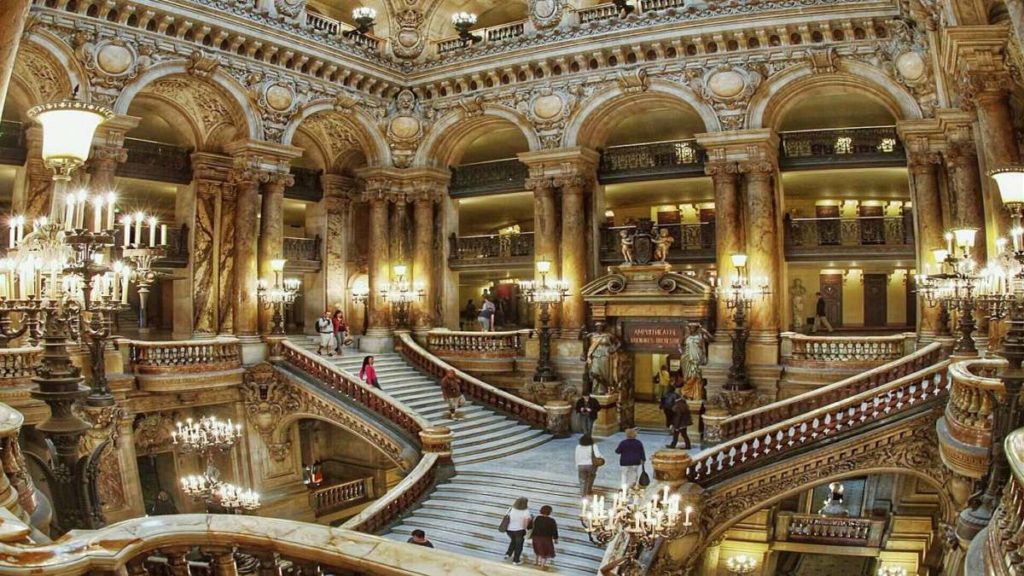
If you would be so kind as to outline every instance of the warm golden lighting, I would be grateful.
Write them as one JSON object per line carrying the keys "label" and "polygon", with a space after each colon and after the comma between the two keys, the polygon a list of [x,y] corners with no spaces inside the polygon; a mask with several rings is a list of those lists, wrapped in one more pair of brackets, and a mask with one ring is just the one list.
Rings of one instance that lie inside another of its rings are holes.
{"label": "warm golden lighting", "polygon": [[991,171],[989,174],[997,183],[1002,201],[1005,204],[1009,206],[1020,206],[1024,205],[1024,166],[1014,166]]}
{"label": "warm golden lighting", "polygon": [[939,248],[937,249],[933,249],[932,252],[933,257],[936,264],[943,264],[948,259],[949,253],[946,249]]}
{"label": "warm golden lighting", "polygon": [[43,129],[42,155],[45,162],[50,166],[76,167],[84,163],[88,158],[95,132],[99,125],[113,116],[113,112],[105,107],[78,101],[68,100],[55,103],[43,104],[32,108],[26,113],[29,117],[39,123]]}
{"label": "warm golden lighting", "polygon": [[270,267],[273,272],[282,272],[284,269],[286,263],[286,259],[272,259],[270,262]]}
{"label": "warm golden lighting", "polygon": [[742,253],[731,254],[731,261],[734,267],[739,268],[745,267],[748,258],[746,254]]}
{"label": "warm golden lighting", "polygon": [[546,260],[539,260],[536,264],[537,271],[542,274],[546,274],[550,272],[551,266],[551,262]]}
{"label": "warm golden lighting", "polygon": [[962,227],[953,230],[953,233],[957,247],[964,249],[969,249],[975,247],[975,242],[977,230],[976,228],[966,227]]}
{"label": "warm golden lighting", "polygon": [[395,265],[393,269],[396,276],[403,277],[407,274],[407,266],[402,264],[397,264],[399,265]]}

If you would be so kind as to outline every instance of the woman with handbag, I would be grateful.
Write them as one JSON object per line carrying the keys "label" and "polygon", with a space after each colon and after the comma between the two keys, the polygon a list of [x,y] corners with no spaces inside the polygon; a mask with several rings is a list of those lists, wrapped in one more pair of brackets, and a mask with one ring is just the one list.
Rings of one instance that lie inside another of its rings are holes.
{"label": "woman with handbag", "polygon": [[599,466],[604,464],[605,461],[590,435],[586,434],[580,437],[578,445],[575,450],[575,463],[577,465],[581,496],[586,497],[592,493],[594,483]]}
{"label": "woman with handbag", "polygon": [[617,446],[615,452],[620,455],[621,485],[631,487],[638,483],[640,467],[646,459],[643,443],[637,439],[637,432],[636,428],[630,428],[625,431],[626,438]]}
{"label": "woman with handbag", "polygon": [[531,526],[533,517],[528,508],[528,498],[521,497],[516,499],[503,518],[499,528],[503,528],[510,539],[510,543],[505,554],[505,560],[512,558],[513,564],[518,565],[523,564],[521,559],[527,531]]}

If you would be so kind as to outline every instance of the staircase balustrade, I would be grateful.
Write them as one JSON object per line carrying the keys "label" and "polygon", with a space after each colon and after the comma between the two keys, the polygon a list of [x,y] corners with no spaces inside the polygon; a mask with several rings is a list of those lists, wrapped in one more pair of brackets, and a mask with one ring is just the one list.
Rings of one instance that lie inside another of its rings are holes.
{"label": "staircase balustrade", "polygon": [[[687,478],[705,487],[727,477],[733,476],[743,469],[832,438],[844,433],[878,423],[895,415],[913,410],[931,400],[945,395],[951,385],[947,369],[949,361],[936,358],[927,367],[894,380],[884,377],[893,373],[884,371],[866,382],[878,381],[876,385],[861,393],[854,393],[858,386],[836,384],[828,394],[818,396],[817,400],[828,398],[833,400],[814,408],[807,397],[802,402],[789,403],[786,410],[804,406],[797,415],[780,422],[780,418],[768,416],[787,413],[777,407],[757,413],[757,417],[744,421],[757,424],[750,433],[703,451],[693,457],[693,462],[687,470]],[[896,372],[916,363],[922,358],[930,358],[931,351],[910,363],[902,363]],[[837,390],[847,390],[836,399]]]}
{"label": "staircase balustrade", "polygon": [[317,488],[310,493],[310,504],[318,517],[340,510],[348,506],[367,499],[372,496],[373,476],[359,479],[324,487]]}
{"label": "staircase balustrade", "polygon": [[419,442],[420,432],[430,428],[429,423],[389,396],[346,374],[333,365],[286,340],[282,344],[283,359],[286,363],[331,389],[374,412],[406,432]]}
{"label": "staircase balustrade", "polygon": [[973,359],[956,362],[950,365],[949,374],[952,381],[949,400],[944,412],[946,428],[951,436],[958,441],[969,446],[987,448],[991,447],[994,407],[1004,400],[1005,392],[1002,380],[993,376],[1008,363],[1003,358],[990,358],[988,359]]}
{"label": "staircase balustrade", "polygon": [[427,334],[427,347],[431,354],[439,356],[451,356],[468,355],[487,358],[505,358],[521,356],[524,352],[525,342],[534,333],[531,329],[513,331],[491,332],[432,330]]}
{"label": "staircase balustrade", "polygon": [[121,340],[128,345],[130,369],[137,374],[158,374],[212,372],[240,369],[242,366],[239,340],[232,338],[217,338],[208,340],[164,341],[145,341]]}
{"label": "staircase balustrade", "polygon": [[782,512],[777,515],[775,525],[775,532],[777,540],[815,544],[870,547],[880,548],[886,524],[885,519],[826,517],[814,514],[798,514]]}
{"label": "staircase balustrade", "polygon": [[[0,381],[22,381],[35,376],[35,368],[41,358],[42,352],[42,347],[20,347],[18,348],[0,348]],[[4,386],[5,382],[0,382],[0,389]]]}
{"label": "staircase balustrade", "polygon": [[361,513],[342,524],[341,528],[372,534],[377,533],[388,527],[409,511],[424,497],[437,481],[439,464],[443,461],[439,453],[424,453],[416,467],[392,489],[365,509]]}
{"label": "staircase balustrade", "polygon": [[916,340],[916,333],[874,337],[851,337],[806,335],[793,332],[783,332],[781,345],[783,364],[789,366],[812,367],[826,367],[838,363],[862,365],[872,363],[886,363],[898,360],[905,356],[908,343]]}
{"label": "staircase balustrade", "polygon": [[706,435],[723,439],[733,438],[756,431],[781,421],[796,417],[814,410],[875,389],[933,365],[942,361],[944,354],[940,343],[932,343],[918,351],[892,362],[827,386],[724,419],[716,430],[706,430]]}
{"label": "staircase balustrade", "polygon": [[1016,576],[1024,572],[1024,493],[1024,429],[1018,429],[1007,435],[1004,445],[1005,453],[1012,472],[1004,487],[1000,504],[988,526],[984,552],[985,565],[988,576]]}
{"label": "staircase balustrade", "polygon": [[542,428],[546,426],[547,412],[543,407],[503,391],[459,370],[428,352],[418,345],[408,332],[401,332],[396,335],[396,349],[411,363],[420,370],[435,378],[440,379],[450,370],[454,372],[459,381],[462,392],[466,397],[530,425]]}
{"label": "staircase balustrade", "polygon": [[37,503],[34,484],[27,468],[18,440],[24,421],[24,414],[0,402],[0,511],[8,515],[0,514],[0,541],[8,528],[9,520],[14,522],[21,521],[27,522],[31,513],[35,510]]}

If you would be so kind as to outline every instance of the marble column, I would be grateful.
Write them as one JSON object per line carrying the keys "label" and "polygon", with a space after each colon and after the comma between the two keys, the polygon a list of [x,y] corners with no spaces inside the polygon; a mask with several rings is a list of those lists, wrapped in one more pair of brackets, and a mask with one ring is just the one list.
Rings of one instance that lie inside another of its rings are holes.
{"label": "marble column", "polygon": [[221,261],[222,249],[218,241],[220,237],[218,210],[229,173],[230,158],[209,154],[197,153],[192,156],[194,199],[194,208],[188,222],[191,234],[190,254],[191,280],[189,287],[192,304],[192,336],[196,338],[207,338],[215,336],[220,328],[219,315],[220,275],[230,274],[230,270],[222,271],[216,264]]}
{"label": "marble column", "polygon": [[[731,258],[733,254],[745,252],[744,232],[742,222],[739,188],[739,169],[735,162],[708,162],[705,166],[706,175],[711,176],[714,190],[715,220],[716,269],[720,283],[728,283],[735,273]],[[733,327],[732,318],[724,299],[718,299],[716,313],[716,338],[720,340],[730,340],[729,330]]]}
{"label": "marble column", "polygon": [[752,285],[758,287],[766,282],[771,293],[764,297],[755,298],[748,319],[752,341],[776,341],[781,324],[779,300],[778,279],[781,272],[781,260],[775,185],[775,167],[773,162],[766,160],[740,162],[740,170],[745,175],[746,214],[747,273]]}
{"label": "marble column", "polygon": [[235,244],[236,218],[238,214],[237,195],[236,186],[226,183],[221,192],[217,206],[217,220],[219,224],[217,245],[220,250],[216,261],[219,276],[216,288],[217,292],[217,315],[218,335],[234,335],[235,321],[236,297]]}
{"label": "marble column", "polygon": [[427,330],[435,326],[434,309],[434,213],[436,194],[429,190],[418,193],[414,201],[414,229],[412,278],[423,287],[424,294],[416,309],[415,328],[420,331]]}
{"label": "marble column", "polygon": [[233,179],[237,195],[235,216],[234,255],[235,284],[234,289],[234,333],[241,338],[251,339],[258,337],[259,329],[258,316],[257,283],[259,278],[257,260],[258,227],[257,216],[260,212],[260,197],[259,190],[262,173],[251,170],[233,173]]}
{"label": "marble column", "polygon": [[[917,273],[924,274],[938,272],[931,251],[945,246],[941,197],[937,169],[942,160],[937,152],[927,151],[907,154],[912,188],[914,217],[916,225],[917,261]],[[922,305],[920,308],[918,333],[923,341],[931,341],[941,332],[939,322],[939,308]]]}
{"label": "marble column", "polygon": [[14,67],[16,54],[23,34],[26,20],[31,2],[27,0],[5,0],[3,7],[4,16],[0,20],[0,112],[4,110],[5,101]]}
{"label": "marble column", "polygon": [[569,293],[562,306],[561,329],[569,334],[575,334],[586,321],[586,307],[581,292],[582,287],[586,284],[587,240],[584,202],[588,181],[586,176],[572,176],[563,181],[562,189],[561,240],[562,262],[561,277],[569,286]]}
{"label": "marble column", "polygon": [[403,194],[394,198],[394,205],[390,213],[389,254],[391,264],[409,264],[409,239],[408,198]]}
{"label": "marble column", "polygon": [[105,193],[116,189],[116,171],[118,166],[127,160],[127,149],[119,146],[94,146],[89,161],[89,170],[90,174],[89,187],[93,193]]}
{"label": "marble column", "polygon": [[52,192],[52,171],[46,167],[42,157],[42,128],[38,126],[31,126],[26,132],[27,156],[25,168],[26,172],[25,185],[22,190],[15,190],[12,203],[14,212],[25,216],[29,223],[37,218],[49,215],[50,211],[49,205]]}
{"label": "marble column", "polygon": [[[545,260],[551,262],[551,267],[548,278],[559,278],[558,241],[558,212],[555,200],[555,189],[553,179],[546,177],[528,179],[525,186],[534,193],[534,262]],[[550,326],[558,326],[559,309],[552,306]],[[537,282],[541,280],[540,274],[535,271]]]}
{"label": "marble column", "polygon": [[322,175],[323,199],[317,206],[307,208],[306,227],[307,238],[318,234],[322,238],[320,271],[314,274],[307,274],[303,290],[305,301],[305,326],[307,331],[311,331],[317,318],[327,309],[333,309],[338,305],[352,325],[352,311],[346,307],[346,293],[349,276],[348,264],[351,239],[350,228],[352,196],[355,184],[351,178],[333,174]]}
{"label": "marble column", "polygon": [[390,316],[387,303],[380,293],[381,288],[390,281],[388,211],[389,200],[382,192],[370,194],[368,190],[369,217],[368,270],[370,295],[369,300],[369,321],[367,334],[372,337],[386,338],[390,333]]}
{"label": "marble column", "polygon": [[[294,185],[294,178],[291,174],[277,173],[268,176],[262,186],[262,203],[258,246],[259,268],[259,280],[265,280],[271,287],[276,279],[271,267],[271,260],[283,258],[283,223],[284,195],[285,189]],[[259,324],[261,332],[267,333],[271,332],[273,310],[260,306],[259,311]]]}
{"label": "marble column", "polygon": [[984,200],[982,193],[977,153],[974,142],[969,140],[948,142],[946,148],[945,157],[955,200],[954,218],[951,224],[955,227],[961,225],[977,228],[976,244],[972,254],[980,263],[986,259],[986,234]]}

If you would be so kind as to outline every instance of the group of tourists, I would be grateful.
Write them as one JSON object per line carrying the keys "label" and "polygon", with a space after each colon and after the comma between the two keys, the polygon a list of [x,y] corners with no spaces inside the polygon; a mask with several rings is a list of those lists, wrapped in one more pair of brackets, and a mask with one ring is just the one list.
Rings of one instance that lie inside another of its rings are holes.
{"label": "group of tourists", "polygon": [[342,355],[344,348],[352,344],[348,325],[341,310],[335,310],[333,314],[329,311],[325,311],[315,324],[315,328],[319,337],[317,348],[317,355],[323,355],[326,350],[326,356]]}
{"label": "group of tourists", "polygon": [[510,541],[504,557],[506,561],[510,559],[514,565],[522,564],[525,541],[529,534],[535,557],[534,564],[544,569],[555,556],[555,546],[559,539],[557,523],[551,516],[553,509],[550,505],[541,506],[537,517],[530,511],[527,498],[521,497],[516,499],[506,512],[499,524],[498,530],[505,533],[509,536]]}

